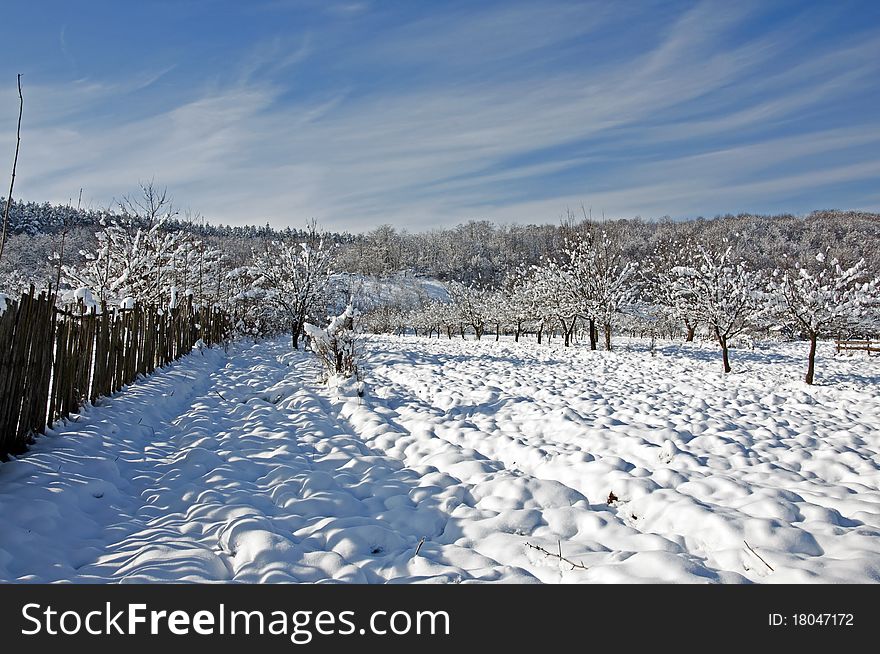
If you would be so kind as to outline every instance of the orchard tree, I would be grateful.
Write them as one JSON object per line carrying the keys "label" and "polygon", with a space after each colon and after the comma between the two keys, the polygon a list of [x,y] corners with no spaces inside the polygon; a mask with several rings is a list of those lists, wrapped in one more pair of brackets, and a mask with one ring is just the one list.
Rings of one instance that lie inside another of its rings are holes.
{"label": "orchard tree", "polygon": [[440,337],[440,313],[438,310],[439,300],[433,299],[425,299],[422,303],[409,311],[407,320],[414,330],[416,337],[421,332],[423,336],[431,337],[435,330]]}
{"label": "orchard tree", "polygon": [[564,289],[564,296],[559,300],[569,304],[571,308],[587,322],[591,349],[595,351],[597,342],[597,330],[596,325],[598,310],[595,263],[596,253],[593,246],[591,233],[587,233],[574,240],[566,240],[562,260],[553,276]]}
{"label": "orchard tree", "polygon": [[676,267],[683,265],[692,260],[696,253],[696,245],[689,239],[664,238],[659,241],[647,263],[641,270],[643,299],[664,309],[670,317],[679,321],[685,328],[685,342],[693,342],[698,324],[697,317],[697,309],[690,296],[678,294]]}
{"label": "orchard tree", "polygon": [[680,301],[693,308],[696,318],[707,325],[721,347],[723,368],[725,374],[731,371],[728,348],[729,339],[745,330],[765,306],[765,295],[763,291],[762,277],[758,272],[749,270],[742,261],[732,261],[730,245],[723,250],[711,249],[701,245],[697,247],[697,254],[690,266],[678,266],[672,270],[676,276],[675,291]]}
{"label": "orchard tree", "polygon": [[96,233],[97,247],[94,251],[79,251],[84,261],[81,265],[61,266],[62,278],[67,285],[76,288],[87,288],[98,295],[98,299],[113,303],[130,296],[142,302],[164,304],[175,287],[176,265],[186,251],[184,244],[187,236],[178,230],[170,229],[168,224],[176,213],[166,189],[159,189],[151,182],[140,184],[140,195],[125,198],[120,204],[121,216],[108,222],[102,218],[100,224],[104,228]]}
{"label": "orchard tree", "polygon": [[263,300],[278,307],[285,317],[291,331],[292,347],[298,350],[300,334],[307,319],[318,309],[323,309],[320,305],[330,281],[333,248],[326,234],[319,231],[313,221],[308,227],[305,240],[292,241],[266,241],[263,251],[255,255],[250,271],[254,280],[253,287],[261,291]]}
{"label": "orchard tree", "polygon": [[[476,340],[480,340],[485,330],[485,326],[489,317],[488,299],[489,295],[487,291],[480,288],[474,283],[466,284],[459,282],[450,282],[447,286],[448,295],[456,310],[461,323],[469,325],[473,328]],[[462,328],[462,337],[464,333]]]}
{"label": "orchard tree", "polygon": [[620,312],[635,300],[638,289],[635,278],[636,264],[625,260],[619,244],[603,232],[600,238],[595,239],[589,233],[573,241],[567,241],[559,275],[560,282],[567,286],[566,295],[576,309],[578,314],[588,321],[591,349],[596,349],[597,333],[597,324],[603,327],[606,350],[612,350],[612,324]]}
{"label": "orchard tree", "polygon": [[845,269],[836,258],[829,259],[825,252],[820,252],[809,260],[796,262],[774,273],[770,283],[772,305],[782,320],[800,330],[809,340],[808,362],[805,383],[812,384],[814,380],[816,347],[818,338],[854,328],[870,327],[869,322],[880,304],[880,278],[871,279],[867,271],[864,259]]}
{"label": "orchard tree", "polygon": [[452,339],[456,329],[460,323],[460,318],[454,304],[450,301],[443,301],[437,300],[433,306],[437,314],[437,319],[450,341]]}
{"label": "orchard tree", "polygon": [[592,256],[587,260],[587,266],[590,273],[587,278],[589,290],[587,294],[592,298],[593,314],[603,328],[606,351],[612,350],[612,323],[615,317],[637,298],[638,287],[634,282],[637,269],[635,262],[624,261],[620,247],[604,233],[601,239],[594,247]]}
{"label": "orchard tree", "polygon": [[548,334],[548,341],[555,323],[559,323],[562,328],[565,347],[570,345],[577,319],[583,307],[571,290],[576,286],[571,277],[571,270],[565,261],[560,262],[553,259],[546,259],[533,269],[533,282],[531,286],[539,320],[538,339],[539,345],[546,330]]}
{"label": "orchard tree", "polygon": [[513,328],[515,341],[519,342],[524,326],[537,318],[538,314],[537,308],[538,304],[537,294],[534,287],[534,272],[523,264],[509,271],[502,286],[502,308],[505,322]]}

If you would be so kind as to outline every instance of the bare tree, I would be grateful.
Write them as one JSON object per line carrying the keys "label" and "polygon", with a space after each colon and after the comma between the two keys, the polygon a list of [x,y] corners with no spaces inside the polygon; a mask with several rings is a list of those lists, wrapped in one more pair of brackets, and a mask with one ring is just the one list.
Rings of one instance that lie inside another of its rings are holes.
{"label": "bare tree", "polygon": [[18,94],[20,99],[15,151],[9,192],[6,199],[2,230],[2,236],[0,236],[0,260],[2,260],[3,253],[5,246],[8,230],[9,216],[12,200],[18,158],[20,149],[21,134],[21,123],[23,111],[23,99],[21,87],[21,75],[20,72],[17,76]]}
{"label": "bare tree", "polygon": [[155,183],[155,179],[148,182],[139,182],[140,194],[123,196],[122,200],[118,203],[119,208],[124,215],[134,219],[141,223],[139,226],[149,229],[162,219],[173,217],[177,213],[173,208],[173,200],[168,194],[167,187],[159,188]]}

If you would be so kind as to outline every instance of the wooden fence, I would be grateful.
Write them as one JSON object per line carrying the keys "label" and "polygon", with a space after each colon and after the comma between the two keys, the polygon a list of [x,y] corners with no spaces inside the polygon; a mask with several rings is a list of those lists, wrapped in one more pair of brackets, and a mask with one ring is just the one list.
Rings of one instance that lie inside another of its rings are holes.
{"label": "wooden fence", "polygon": [[51,290],[37,295],[33,288],[18,301],[9,301],[0,319],[0,459],[25,451],[34,436],[61,418],[67,418],[83,404],[117,391],[134,380],[187,354],[200,338],[208,347],[229,339],[233,322],[224,311],[207,307],[194,308],[190,297],[177,308],[163,310],[153,305],[135,305],[129,309],[111,308],[104,304],[87,310],[82,304],[68,310],[57,309]]}
{"label": "wooden fence", "polygon": [[835,342],[838,354],[844,351],[867,351],[869,356],[873,353],[880,353],[880,341],[874,340],[856,340],[852,339],[846,340],[837,339]]}

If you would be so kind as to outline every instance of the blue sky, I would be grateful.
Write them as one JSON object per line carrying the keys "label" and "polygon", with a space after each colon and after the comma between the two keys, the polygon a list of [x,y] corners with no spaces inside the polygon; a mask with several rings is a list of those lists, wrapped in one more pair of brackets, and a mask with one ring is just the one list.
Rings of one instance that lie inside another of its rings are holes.
{"label": "blue sky", "polygon": [[81,187],[86,205],[105,206],[150,178],[169,188],[178,207],[199,212],[213,222],[300,225],[313,216],[325,227],[360,232],[386,222],[415,231],[478,218],[502,222],[556,222],[567,209],[591,208],[594,216],[689,217],[739,211],[801,213],[817,208],[880,209],[880,2],[561,2],[464,2],[317,0],[62,2],[16,0],[4,4],[3,38],[0,42],[0,161],[12,159],[17,108],[15,73],[23,73],[25,108],[16,197],[74,203]]}

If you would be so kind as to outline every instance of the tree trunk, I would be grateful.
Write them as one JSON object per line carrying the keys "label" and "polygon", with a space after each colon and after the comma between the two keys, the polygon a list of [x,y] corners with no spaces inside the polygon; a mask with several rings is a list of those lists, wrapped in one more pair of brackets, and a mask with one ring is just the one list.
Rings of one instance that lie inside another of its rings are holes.
{"label": "tree trunk", "polygon": [[815,361],[815,357],[817,342],[817,332],[809,332],[810,345],[808,359],[808,366],[805,380],[806,384],[812,385],[814,380]]}
{"label": "tree trunk", "polygon": [[577,322],[577,317],[572,317],[571,323],[567,326],[563,321],[563,328],[565,335],[565,345],[570,346],[574,344],[575,340],[575,334]]}
{"label": "tree trunk", "polygon": [[727,337],[721,334],[717,327],[715,327],[715,333],[722,350],[723,370],[725,374],[731,372],[727,342]]}
{"label": "tree trunk", "polygon": [[301,327],[298,322],[294,321],[292,324],[292,348],[296,350],[298,349],[299,337]]}
{"label": "tree trunk", "polygon": [[687,332],[686,338],[686,342],[693,342],[695,334],[696,324],[692,324],[689,320],[685,319],[685,324]]}
{"label": "tree trunk", "polygon": [[496,342],[500,340],[500,323],[496,322],[495,326],[496,326],[495,334],[495,338]]}
{"label": "tree trunk", "polygon": [[589,330],[590,350],[596,350],[597,348],[598,334],[597,329],[596,322],[594,318],[589,318]]}
{"label": "tree trunk", "polygon": [[459,326],[462,339],[465,340],[465,333],[464,326],[465,325],[461,324]]}
{"label": "tree trunk", "polygon": [[483,334],[484,328],[481,324],[479,327],[477,325],[473,325],[475,333],[476,338],[479,342]]}
{"label": "tree trunk", "polygon": [[612,347],[611,342],[612,328],[610,323],[604,323],[604,329],[605,347],[606,351],[611,351]]}
{"label": "tree trunk", "polygon": [[519,342],[521,331],[522,322],[517,322],[516,326],[515,335],[515,342]]}
{"label": "tree trunk", "polygon": [[544,326],[542,322],[537,332],[537,339],[539,346],[542,342],[542,339]]}
{"label": "tree trunk", "polygon": [[725,373],[731,373],[731,367],[729,361],[729,357],[726,337],[722,337],[721,341],[723,364],[723,368]]}

